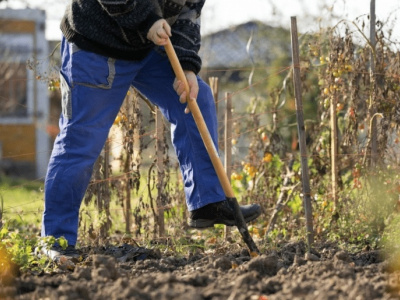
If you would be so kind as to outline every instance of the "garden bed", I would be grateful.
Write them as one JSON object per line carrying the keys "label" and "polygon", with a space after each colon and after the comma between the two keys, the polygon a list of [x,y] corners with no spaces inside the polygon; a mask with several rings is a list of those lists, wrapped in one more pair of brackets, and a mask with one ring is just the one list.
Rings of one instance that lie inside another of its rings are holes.
{"label": "garden bed", "polygon": [[294,242],[281,245],[274,250],[266,250],[258,257],[250,257],[248,251],[238,245],[220,246],[205,252],[198,249],[185,256],[157,250],[152,250],[128,244],[82,249],[82,261],[76,264],[74,268],[61,267],[50,273],[35,274],[30,272],[17,276],[2,288],[0,299],[160,299],[193,299],[232,300],[249,299],[253,300],[318,299],[400,299],[398,287],[400,272],[392,269],[390,261],[384,259],[379,251],[366,249],[353,254],[331,244],[321,244],[308,253],[304,242]]}

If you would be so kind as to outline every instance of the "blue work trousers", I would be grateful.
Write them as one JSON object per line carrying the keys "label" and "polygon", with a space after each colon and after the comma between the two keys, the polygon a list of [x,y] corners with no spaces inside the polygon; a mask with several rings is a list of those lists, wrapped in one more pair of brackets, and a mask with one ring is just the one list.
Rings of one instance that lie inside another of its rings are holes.
{"label": "blue work trousers", "polygon": [[[63,39],[61,46],[62,63],[60,72],[62,100],[62,112],[59,122],[60,132],[55,141],[48,168],[45,183],[45,205],[42,224],[42,236],[52,235],[56,237],[64,236],[71,245],[75,245],[77,238],[79,212],[80,206],[91,177],[93,166],[101,151],[107,138],[111,127],[117,115],[130,86],[137,89],[158,107],[171,125],[172,142],[178,158],[183,178],[187,204],[189,211],[223,200],[225,196],[202,140],[192,115],[183,113],[186,105],[181,103],[173,87],[174,75],[168,59],[164,53],[154,50],[143,61],[132,61],[118,60],[79,49],[75,44],[70,43]],[[198,76],[199,90],[197,101],[215,145],[217,145],[217,123],[215,106],[210,88]]]}

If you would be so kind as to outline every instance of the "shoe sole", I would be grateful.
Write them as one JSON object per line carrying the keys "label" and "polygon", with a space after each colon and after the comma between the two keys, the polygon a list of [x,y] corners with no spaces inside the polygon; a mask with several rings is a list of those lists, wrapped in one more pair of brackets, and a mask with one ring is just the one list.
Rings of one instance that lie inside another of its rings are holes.
{"label": "shoe sole", "polygon": [[[235,220],[229,221],[231,220],[211,219],[198,219],[196,220],[189,220],[188,225],[193,228],[202,229],[213,227],[216,224],[222,224],[228,226],[235,226],[236,224]],[[248,223],[254,220],[260,216],[261,215],[261,211],[257,211],[257,213],[246,218],[245,217],[245,222]]]}

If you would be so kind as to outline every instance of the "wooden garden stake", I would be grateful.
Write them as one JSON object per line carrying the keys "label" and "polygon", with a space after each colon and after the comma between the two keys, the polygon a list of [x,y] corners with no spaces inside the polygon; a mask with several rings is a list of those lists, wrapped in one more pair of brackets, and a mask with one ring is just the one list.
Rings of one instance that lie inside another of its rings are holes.
{"label": "wooden garden stake", "polygon": [[309,249],[314,241],[313,225],[310,192],[310,184],[308,166],[308,160],[306,146],[306,140],[304,120],[303,113],[301,88],[300,69],[299,47],[296,17],[291,17],[291,33],[292,53],[293,67],[294,83],[295,97],[297,121],[301,159],[301,171],[303,194],[303,201],[305,212],[306,221],[307,239]]}
{"label": "wooden garden stake", "polygon": [[[125,190],[126,196],[124,200],[125,228],[125,232],[130,235],[131,232],[131,217],[132,213],[131,206],[131,188],[129,182],[129,178],[131,163],[131,156],[128,148],[126,159],[124,163],[125,183]],[[134,97],[132,92],[129,92],[126,98],[125,105],[125,111],[128,122],[132,118],[131,113],[131,106],[134,101],[137,103],[137,97]],[[134,133],[134,142],[136,137]]]}
{"label": "wooden garden stake", "polygon": [[[125,160],[123,163],[123,171],[125,175],[125,193],[123,209],[124,216],[125,222],[125,233],[130,234],[131,222],[131,204],[129,179],[130,159],[131,155],[130,157],[129,151],[127,151],[127,155]],[[130,120],[130,111],[129,109],[130,105],[130,101],[134,101],[132,100],[129,91],[124,102],[124,109],[126,116],[127,120]]]}
{"label": "wooden garden stake", "polygon": [[[231,178],[232,166],[232,97],[231,93],[226,93],[225,96],[226,100],[225,123],[224,141],[225,149],[225,155],[224,160],[225,170],[228,178]],[[224,232],[225,236],[225,240],[227,240],[231,233],[230,227],[229,226],[225,226],[225,230]]]}
{"label": "wooden garden stake", "polygon": [[164,236],[165,234],[164,209],[164,205],[163,201],[164,195],[163,188],[164,190],[164,164],[163,160],[165,149],[164,142],[163,144],[164,136],[164,128],[163,117],[161,112],[157,107],[156,112],[156,149],[157,161],[156,166],[157,164],[157,191],[158,189],[157,198],[157,211],[158,237],[160,238]]}
{"label": "wooden garden stake", "polygon": [[210,77],[209,80],[209,84],[212,91],[212,92],[214,99],[215,102],[217,115],[218,115],[218,98],[219,90],[218,77]]}
{"label": "wooden garden stake", "polygon": [[374,54],[376,49],[375,26],[376,19],[375,6],[375,0],[371,0],[370,5],[370,43],[372,48],[370,58],[370,70],[371,86],[373,87],[371,93],[371,102],[369,106],[370,129],[370,137],[371,165],[374,166],[376,165],[378,157],[378,137],[377,120],[373,117],[377,111],[376,110],[377,86],[375,68],[375,62],[376,58]]}
{"label": "wooden garden stake", "polygon": [[[215,104],[216,110],[217,119],[218,119],[219,103],[219,84],[218,77],[210,77],[209,79],[209,83],[213,96]],[[220,150],[222,145],[221,144],[222,142],[220,138],[218,138],[218,145]],[[217,131],[218,136],[220,136],[220,132],[219,127]]]}
{"label": "wooden garden stake", "polygon": [[337,209],[338,195],[338,160],[337,162],[338,156],[338,139],[337,120],[336,109],[337,105],[336,92],[335,90],[333,97],[331,97],[330,109],[331,141],[331,166],[332,188],[332,196],[334,204],[334,208]]}

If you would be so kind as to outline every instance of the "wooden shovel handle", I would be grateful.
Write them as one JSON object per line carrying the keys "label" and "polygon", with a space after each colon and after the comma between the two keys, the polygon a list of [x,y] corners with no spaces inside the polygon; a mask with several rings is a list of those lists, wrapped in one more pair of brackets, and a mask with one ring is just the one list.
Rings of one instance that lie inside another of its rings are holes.
{"label": "wooden shovel handle", "polygon": [[190,89],[184,72],[179,61],[170,39],[168,39],[168,43],[164,47],[173,69],[177,79],[183,82],[185,86],[186,93],[188,106],[192,114],[201,136],[204,144],[209,155],[222,187],[226,196],[230,198],[234,198],[234,193],[230,183],[230,181],[225,171],[221,161],[218,155],[218,152],[215,146],[198,105],[196,100],[190,98]]}
{"label": "wooden shovel handle", "polygon": [[185,89],[187,96],[187,102],[201,136],[204,144],[209,155],[222,187],[229,203],[233,206],[235,220],[239,231],[250,250],[252,255],[257,255],[260,253],[249,232],[239,205],[236,199],[228,177],[225,171],[221,161],[219,158],[217,150],[213,142],[210,134],[196,100],[190,98],[189,94],[190,90],[186,77],[175,52],[170,40],[168,38],[168,42],[165,48],[167,54],[177,79],[181,81],[185,84]]}

